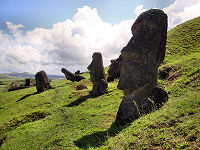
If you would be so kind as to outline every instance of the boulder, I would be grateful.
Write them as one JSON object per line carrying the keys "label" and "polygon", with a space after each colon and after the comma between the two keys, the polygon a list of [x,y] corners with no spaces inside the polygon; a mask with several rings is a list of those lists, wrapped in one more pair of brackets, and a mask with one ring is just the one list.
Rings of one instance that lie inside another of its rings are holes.
{"label": "boulder", "polygon": [[168,78],[169,76],[169,74],[172,69],[172,67],[166,66],[164,67],[163,68],[163,69],[158,71],[158,75],[160,79],[164,80]]}
{"label": "boulder", "polygon": [[76,88],[76,90],[80,90],[87,89],[87,86],[83,85],[78,85]]}
{"label": "boulder", "polygon": [[36,88],[38,93],[43,92],[51,88],[51,86],[49,80],[45,71],[41,70],[42,71],[37,72],[35,76],[36,84]]}
{"label": "boulder", "polygon": [[100,52],[95,52],[92,57],[93,59],[91,63],[87,68],[90,72],[90,77],[91,81],[93,84],[92,94],[96,96],[100,95],[105,93],[108,86],[108,85],[105,74],[104,69],[102,56]]}
{"label": "boulder", "polygon": [[[159,65],[163,62],[165,56],[167,31],[167,16],[162,10],[156,9],[151,9],[140,14],[134,23],[131,28],[132,33],[132,37],[128,43],[121,51],[121,55],[122,59],[120,65],[120,79],[118,85],[118,89],[123,90],[124,95],[125,99],[130,99],[135,102],[135,106],[131,103],[124,103],[123,100],[119,108],[116,119],[116,122],[128,122],[125,114],[129,111],[129,121],[133,121],[136,116],[148,113],[162,105],[161,103],[166,102],[168,97],[166,91],[158,86],[157,85],[157,74]],[[134,107],[137,107],[139,113],[134,113],[133,108]]]}

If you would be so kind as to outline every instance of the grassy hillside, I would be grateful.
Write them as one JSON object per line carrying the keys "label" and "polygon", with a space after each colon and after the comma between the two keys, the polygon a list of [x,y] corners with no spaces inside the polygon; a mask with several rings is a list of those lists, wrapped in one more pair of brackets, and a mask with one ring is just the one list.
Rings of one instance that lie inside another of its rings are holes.
{"label": "grassy hillside", "polygon": [[180,56],[194,52],[200,52],[200,42],[199,44],[200,36],[200,17],[197,17],[182,24],[172,29],[168,32],[167,41],[167,46],[166,44],[167,52],[167,56],[169,60],[171,56],[171,55],[175,56],[179,55]]}
{"label": "grassy hillside", "polygon": [[[116,127],[112,126],[116,116],[117,111],[123,95],[122,91],[117,89],[117,80],[109,84],[107,93],[98,97],[93,96],[88,92],[92,89],[92,84],[89,79],[89,72],[82,75],[87,78],[79,82],[73,82],[65,80],[53,80],[51,84],[53,88],[37,95],[35,87],[11,92],[0,93],[0,149],[5,150],[9,149],[13,150],[26,149],[84,149],[188,149],[200,149],[200,96],[200,57],[199,46],[200,40],[197,35],[200,29],[199,22],[200,18],[196,18],[181,25],[173,29],[168,32],[167,52],[165,62],[160,68],[160,72],[167,72],[167,68],[170,68],[169,75],[164,78],[159,77],[159,83],[165,87],[169,94],[169,101],[159,110],[153,112],[136,120],[132,123],[122,127]],[[76,90],[76,86],[80,84],[84,84],[89,88],[79,91]],[[183,41],[187,39],[190,41]]]}

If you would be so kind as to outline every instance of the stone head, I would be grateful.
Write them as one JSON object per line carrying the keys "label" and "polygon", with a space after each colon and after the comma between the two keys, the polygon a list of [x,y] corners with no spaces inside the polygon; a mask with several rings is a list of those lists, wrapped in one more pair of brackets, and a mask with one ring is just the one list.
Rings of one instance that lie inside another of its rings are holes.
{"label": "stone head", "polygon": [[87,68],[87,69],[91,71],[101,69],[103,69],[103,61],[102,56],[100,52],[96,52],[94,53],[93,53],[92,57],[93,59],[91,63]]}
{"label": "stone head", "polygon": [[163,61],[165,56],[165,49],[167,33],[167,16],[162,10],[156,9],[152,9],[147,11],[140,14],[132,26],[131,31],[132,29],[132,37],[126,46],[122,49],[121,53],[122,57],[122,61],[120,71],[120,80],[118,86],[119,89],[124,90],[135,90],[147,86],[151,85],[155,85],[157,81],[157,70],[159,66]]}

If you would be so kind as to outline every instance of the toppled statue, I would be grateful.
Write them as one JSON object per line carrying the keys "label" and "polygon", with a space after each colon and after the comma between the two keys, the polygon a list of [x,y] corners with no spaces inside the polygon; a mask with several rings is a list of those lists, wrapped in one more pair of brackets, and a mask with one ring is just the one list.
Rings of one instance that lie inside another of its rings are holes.
{"label": "toppled statue", "polygon": [[28,88],[32,86],[35,86],[35,80],[31,78],[27,78],[26,80],[25,78],[25,84],[24,84],[19,81],[12,82],[8,87],[8,92],[22,89]]}
{"label": "toppled statue", "polygon": [[115,81],[114,80],[119,78],[120,76],[120,65],[122,60],[122,56],[120,55],[118,58],[110,61],[111,63],[109,67],[108,74],[109,75],[107,79],[108,83],[109,82]]}
{"label": "toppled statue", "polygon": [[145,114],[150,112],[155,109],[162,106],[162,103],[168,101],[168,96],[165,90],[158,86],[157,81],[157,74],[159,65],[163,62],[165,56],[167,32],[167,16],[162,10],[156,9],[151,9],[139,15],[135,22],[132,26],[131,30],[133,36],[125,47],[121,50],[121,54],[122,58],[120,70],[120,79],[118,85],[118,89],[123,90],[124,96],[119,108],[116,119],[116,124],[124,124],[138,118],[141,114]]}
{"label": "toppled statue", "polygon": [[87,68],[90,72],[90,77],[91,81],[93,84],[92,94],[96,96],[101,95],[105,93],[108,86],[108,85],[105,74],[104,69],[102,56],[100,52],[97,52],[93,53],[92,57],[93,59],[91,63]]}
{"label": "toppled statue", "polygon": [[28,88],[30,86],[24,86],[21,81],[15,81],[11,83],[8,87],[8,92],[22,89]]}
{"label": "toppled statue", "polygon": [[81,74],[80,70],[78,70],[73,74],[79,74],[77,75]]}
{"label": "toppled statue", "polygon": [[66,79],[72,81],[72,82],[76,81],[80,81],[86,78],[83,77],[78,74],[74,74],[68,70],[64,68],[61,69],[61,70],[65,75]]}
{"label": "toppled statue", "polygon": [[41,70],[42,71],[37,72],[35,76],[36,84],[36,88],[38,93],[43,92],[51,88],[51,86],[49,80],[45,71]]}

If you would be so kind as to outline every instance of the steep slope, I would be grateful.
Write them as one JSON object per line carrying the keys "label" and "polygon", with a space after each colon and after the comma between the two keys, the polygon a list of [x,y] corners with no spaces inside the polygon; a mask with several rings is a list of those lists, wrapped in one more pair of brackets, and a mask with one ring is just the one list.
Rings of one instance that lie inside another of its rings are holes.
{"label": "steep slope", "polygon": [[168,32],[166,49],[167,47],[167,54],[166,52],[167,57],[171,57],[173,55],[183,55],[194,52],[200,52],[200,17],[197,17],[182,24],[172,29]]}
{"label": "steep slope", "polygon": [[[89,93],[92,88],[92,84],[89,79],[89,73],[87,72],[82,75],[87,78],[79,82],[74,82],[63,80],[53,80],[51,83],[53,89],[37,94],[35,87],[11,92],[0,93],[0,149],[10,149],[14,150],[23,149],[187,149],[200,149],[200,143],[200,73],[199,68],[200,64],[199,39],[197,35],[200,29],[198,17],[176,27],[168,32],[167,52],[165,62],[160,68],[160,72],[168,74],[163,78],[159,73],[159,82],[166,88],[169,93],[169,100],[161,109],[151,113],[136,120],[132,123],[122,127],[113,127],[112,124],[114,122],[117,111],[123,95],[117,88],[117,80],[109,84],[107,93],[98,97],[94,97]],[[76,90],[76,86],[80,84],[84,84],[89,88],[79,91]],[[188,38],[189,33],[193,38]]]}
{"label": "steep slope", "polygon": [[175,96],[181,95],[189,89],[192,90],[199,90],[200,88],[200,50],[200,17],[196,18],[188,21],[180,25],[179,25],[168,32],[166,49],[167,47],[166,54],[165,63],[160,67],[160,71],[165,71],[165,73],[167,69],[171,71],[169,73],[165,80],[160,80],[161,83],[167,87],[168,91],[172,93]]}

